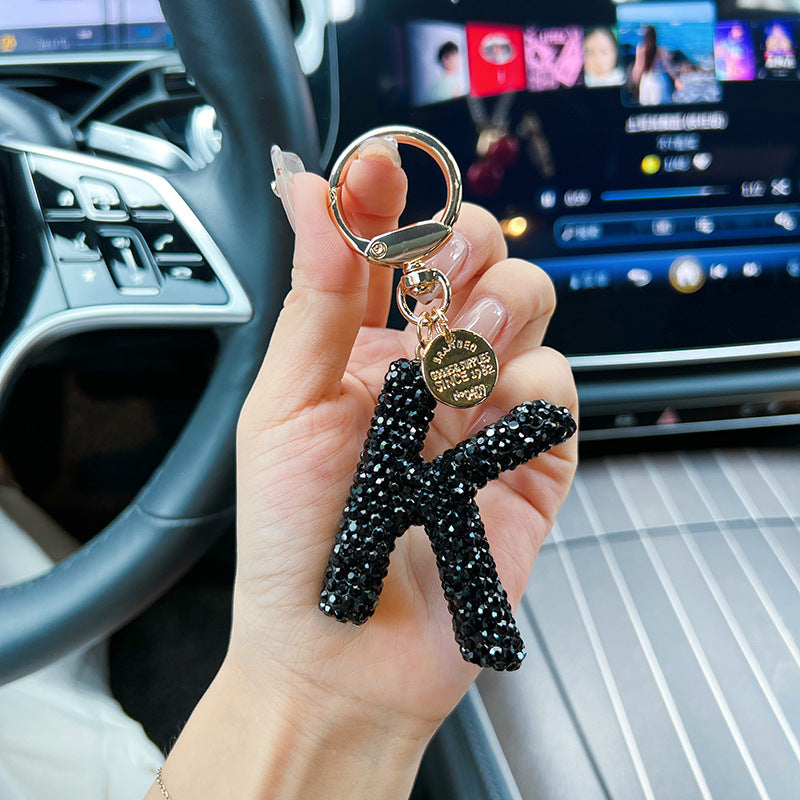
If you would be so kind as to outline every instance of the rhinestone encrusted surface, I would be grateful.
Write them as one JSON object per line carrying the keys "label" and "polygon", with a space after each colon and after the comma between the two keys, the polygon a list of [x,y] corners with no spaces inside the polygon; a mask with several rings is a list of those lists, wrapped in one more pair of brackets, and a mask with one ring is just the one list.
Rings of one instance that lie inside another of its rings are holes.
{"label": "rhinestone encrusted surface", "polygon": [[511,470],[570,437],[577,428],[568,410],[543,401],[527,402],[515,407],[511,412],[428,463],[420,456],[436,403],[425,386],[418,360],[401,359],[390,364],[361,456],[325,574],[319,605],[323,612],[341,621],[363,624],[375,611],[396,539],[412,525],[423,525],[433,547],[442,586],[452,617],[455,637],[465,661],[499,670],[517,670],[526,654],[505,592],[499,580],[475,499],[476,491],[504,471]]}

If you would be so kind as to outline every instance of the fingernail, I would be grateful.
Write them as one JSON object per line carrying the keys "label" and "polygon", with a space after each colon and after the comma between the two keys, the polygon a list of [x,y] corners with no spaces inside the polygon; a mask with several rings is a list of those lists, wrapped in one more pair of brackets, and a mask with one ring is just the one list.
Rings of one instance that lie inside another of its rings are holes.
{"label": "fingernail", "polygon": [[492,407],[479,410],[478,414],[475,419],[467,434],[467,438],[473,435],[485,427],[498,421],[504,415],[499,409]]}
{"label": "fingernail", "polygon": [[401,158],[399,153],[397,141],[393,137],[388,136],[384,137],[372,137],[362,142],[358,149],[358,159],[366,158],[383,159],[390,161],[396,167],[400,167],[401,163]]}
{"label": "fingernail", "polygon": [[292,183],[294,175],[306,171],[303,163],[299,156],[291,152],[281,150],[279,146],[273,145],[270,151],[270,155],[275,176],[275,180],[271,184],[272,190],[280,199],[289,222],[294,231],[295,225],[295,215],[293,201],[293,188]]}
{"label": "fingernail", "polygon": [[470,247],[469,242],[460,232],[454,232],[443,247],[439,250],[426,262],[426,266],[440,270],[450,279],[451,283],[457,283],[454,279],[460,268],[467,259]]}
{"label": "fingernail", "polygon": [[462,312],[452,325],[453,328],[465,328],[479,334],[493,344],[501,332],[508,318],[507,308],[495,298],[490,296],[481,298],[476,304]]}

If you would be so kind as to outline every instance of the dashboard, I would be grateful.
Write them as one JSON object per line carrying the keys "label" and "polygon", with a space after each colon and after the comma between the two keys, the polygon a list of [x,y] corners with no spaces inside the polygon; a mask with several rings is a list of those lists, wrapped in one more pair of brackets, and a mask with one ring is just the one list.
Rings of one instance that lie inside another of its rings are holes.
{"label": "dashboard", "polygon": [[1,0],[0,5],[0,59],[23,55],[94,53],[140,48],[157,48],[172,47],[173,41],[157,0],[28,0],[22,3],[17,0]]}
{"label": "dashboard", "polygon": [[[579,374],[585,439],[793,423],[800,419],[800,392],[796,391],[800,334],[795,308],[800,300],[800,165],[796,132],[800,119],[800,14],[789,5],[731,0],[669,0],[617,3],[606,0],[566,0],[556,5],[503,4],[490,8],[476,0],[369,2],[300,0],[289,3],[299,57],[311,84],[323,147],[322,173],[346,144],[372,126],[401,123],[422,127],[446,142],[461,166],[466,200],[486,205],[501,221],[511,255],[535,261],[553,278],[560,304],[546,341],[566,354]],[[67,108],[91,147],[119,152],[129,137],[101,126],[106,123],[140,131],[163,140],[162,165],[188,159],[200,167],[212,160],[221,143],[212,112],[183,70],[156,0],[39,0],[24,4],[0,0],[0,81],[26,89],[39,75],[48,77],[35,91]],[[432,215],[444,202],[440,173],[408,148],[402,153],[412,186],[404,222]],[[85,78],[93,83],[89,92],[77,85]]]}

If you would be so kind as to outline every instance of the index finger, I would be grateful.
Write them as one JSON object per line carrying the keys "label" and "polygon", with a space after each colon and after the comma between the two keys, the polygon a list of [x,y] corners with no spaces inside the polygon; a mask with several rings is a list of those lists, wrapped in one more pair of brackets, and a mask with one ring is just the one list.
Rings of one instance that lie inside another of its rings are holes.
{"label": "index finger", "polygon": [[[373,137],[363,142],[346,172],[342,193],[342,206],[346,221],[358,235],[369,238],[398,227],[399,218],[405,206],[408,183],[406,175],[402,168],[396,141],[390,137]],[[371,263],[369,271],[368,295],[363,325],[373,327],[384,327],[387,321],[392,299],[393,269]]]}

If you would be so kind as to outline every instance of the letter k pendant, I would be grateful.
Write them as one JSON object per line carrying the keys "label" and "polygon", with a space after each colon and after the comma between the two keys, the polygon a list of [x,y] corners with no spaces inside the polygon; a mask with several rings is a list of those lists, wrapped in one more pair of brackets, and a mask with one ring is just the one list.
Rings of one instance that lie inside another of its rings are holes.
{"label": "letter k pendant", "polygon": [[497,670],[517,670],[526,654],[505,591],[500,583],[475,500],[476,491],[504,471],[511,470],[568,439],[577,428],[568,410],[543,401],[527,402],[515,407],[511,412],[428,463],[420,456],[437,401],[427,389],[418,361],[403,359],[391,363],[375,412],[325,575],[319,606],[323,612],[341,621],[363,624],[375,611],[396,539],[412,525],[423,525],[432,545],[444,593],[452,616],[455,638],[466,661]]}

